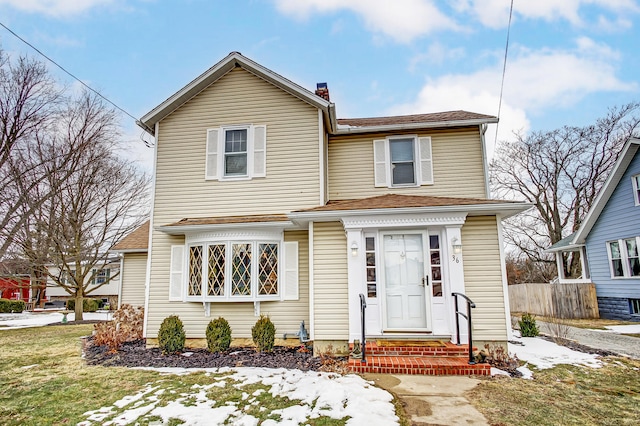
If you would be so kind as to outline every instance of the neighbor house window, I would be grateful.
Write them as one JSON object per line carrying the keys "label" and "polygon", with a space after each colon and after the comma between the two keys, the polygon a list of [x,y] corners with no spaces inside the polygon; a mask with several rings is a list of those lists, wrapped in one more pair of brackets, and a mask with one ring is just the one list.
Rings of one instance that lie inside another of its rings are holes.
{"label": "neighbor house window", "polygon": [[635,237],[624,239],[613,241],[607,243],[612,277],[636,277],[640,276],[640,258],[639,253],[640,237]]}
{"label": "neighbor house window", "polygon": [[420,137],[412,135],[390,137],[374,141],[374,183],[376,187],[412,187],[423,185],[433,184],[433,169],[430,137]]}
{"label": "neighbor house window", "polygon": [[630,313],[633,315],[640,315],[640,299],[629,299],[630,307]]}
{"label": "neighbor house window", "polygon": [[640,206],[640,174],[639,174],[632,177],[634,200],[636,206]]}
{"label": "neighbor house window", "polygon": [[257,300],[262,298],[279,297],[279,243],[264,241],[247,241],[237,242],[219,242],[189,246],[188,255],[187,299],[191,297],[201,299],[204,294],[208,300],[230,299]]}
{"label": "neighbor house window", "polygon": [[95,285],[99,285],[103,284],[109,280],[110,274],[110,269],[102,269],[98,270],[94,269],[93,271],[93,275],[92,284]]}

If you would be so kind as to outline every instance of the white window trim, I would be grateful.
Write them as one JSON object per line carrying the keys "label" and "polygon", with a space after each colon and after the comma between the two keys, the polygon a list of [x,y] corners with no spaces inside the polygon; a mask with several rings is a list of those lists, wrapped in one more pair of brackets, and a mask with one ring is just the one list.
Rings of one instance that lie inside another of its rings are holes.
{"label": "white window trim", "polygon": [[634,205],[636,206],[640,206],[640,195],[639,191],[638,182],[640,179],[640,174],[635,174],[637,175],[632,176],[632,185],[633,189]]}
{"label": "white window trim", "polygon": [[[433,167],[432,140],[430,136],[421,136],[414,134],[396,135],[388,136],[384,139],[374,140],[374,185],[377,187],[400,188],[412,188],[434,184]],[[401,139],[413,139],[413,156],[414,176],[415,182],[407,184],[394,184],[393,179],[391,157],[390,142]],[[423,163],[429,163],[430,175],[430,179],[422,175]],[[421,152],[421,143],[426,141],[428,148],[428,152]],[[384,183],[380,180],[382,172],[382,166],[384,169]],[[380,153],[375,151],[382,148]],[[377,157],[381,154],[384,158]]]}
{"label": "white window trim", "polygon": [[[241,124],[235,125],[226,125],[214,128],[207,129],[206,134],[205,180],[210,181],[214,180],[221,181],[237,181],[250,180],[262,177],[266,177],[266,125]],[[226,132],[233,130],[247,130],[247,170],[246,174],[240,175],[225,175],[225,158],[226,154],[225,147]],[[255,140],[257,127],[263,129],[263,133],[264,139],[261,143],[262,147],[258,148]],[[256,172],[256,165],[255,161],[256,153],[262,153],[262,172]],[[215,156],[215,171],[208,170],[208,162],[209,156]],[[214,133],[217,137],[217,143],[214,144],[215,152],[210,151],[210,143],[209,139]]]}
{"label": "white window trim", "polygon": [[[609,266],[611,279],[617,280],[632,279],[636,280],[640,278],[639,276],[632,276],[629,266],[629,258],[625,240],[635,238],[637,246],[640,248],[640,235],[635,237],[622,238],[615,240],[611,240],[606,242],[606,246]],[[613,242],[617,242],[619,246],[622,265],[623,271],[623,276],[615,276],[614,273],[612,261],[612,256],[610,244]]]}
{"label": "white window trim", "polygon": [[[283,241],[279,240],[259,239],[236,239],[232,240],[214,240],[195,242],[186,245],[185,256],[185,265],[187,265],[183,279],[184,302],[240,302],[263,301],[277,301],[282,300],[282,286],[284,282],[282,274],[284,273],[283,264],[284,258]],[[231,292],[232,287],[231,278],[232,265],[228,257],[232,251],[232,244],[241,244],[243,243],[252,245],[251,271],[251,295],[247,296],[243,295],[232,295]],[[276,294],[268,295],[258,295],[258,264],[253,260],[257,258],[259,244],[277,244],[278,248],[278,290]],[[225,245],[225,271],[224,296],[208,296],[208,253],[210,245]],[[195,246],[203,246],[202,278],[201,295],[189,295],[189,248]]]}

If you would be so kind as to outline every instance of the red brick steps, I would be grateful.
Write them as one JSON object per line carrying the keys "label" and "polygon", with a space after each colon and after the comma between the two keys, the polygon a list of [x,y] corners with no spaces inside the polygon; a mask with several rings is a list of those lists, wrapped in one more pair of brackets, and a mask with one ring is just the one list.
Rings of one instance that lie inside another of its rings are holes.
{"label": "red brick steps", "polygon": [[449,342],[436,347],[404,346],[399,345],[387,346],[380,346],[375,342],[367,342],[366,353],[366,363],[362,363],[360,359],[349,359],[349,367],[353,372],[360,373],[407,374],[430,375],[490,375],[490,364],[482,364],[468,365],[468,345],[458,346]]}

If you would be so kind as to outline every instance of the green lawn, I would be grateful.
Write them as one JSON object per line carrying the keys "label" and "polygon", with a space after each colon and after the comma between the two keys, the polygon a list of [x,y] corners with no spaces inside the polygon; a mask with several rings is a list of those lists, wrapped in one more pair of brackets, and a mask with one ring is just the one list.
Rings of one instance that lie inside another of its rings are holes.
{"label": "green lawn", "polygon": [[[276,421],[295,418],[308,425],[343,425],[351,417],[347,412],[347,406],[354,408],[359,402],[346,398],[337,408],[324,398],[336,392],[323,390],[327,383],[335,382],[338,390],[343,386],[339,374],[328,377],[315,373],[308,375],[287,370],[284,374],[298,374],[305,381],[303,385],[318,391],[311,402],[285,397],[282,388],[275,394],[271,386],[296,387],[295,377],[291,383],[283,383],[281,377],[269,370],[256,380],[252,373],[245,377],[230,371],[212,373],[202,372],[180,375],[113,367],[87,366],[81,358],[81,337],[91,334],[93,325],[66,325],[0,331],[0,425],[38,425],[101,424],[110,420],[124,418],[141,425],[157,423],[163,419],[171,425],[185,423],[177,417],[202,416],[209,423],[216,424],[240,422],[249,415],[261,423],[266,420]],[[363,381],[364,386],[356,392],[384,399],[387,394]],[[390,403],[384,415],[394,417],[394,408]],[[335,418],[340,412],[343,407],[346,413],[340,418]],[[305,418],[305,411],[315,413]],[[349,413],[360,415],[357,410]]]}
{"label": "green lawn", "polygon": [[621,358],[607,357],[603,368],[597,369],[564,365],[560,365],[548,370],[534,370],[534,380],[515,379],[506,377],[497,377],[485,381],[467,395],[468,399],[485,415],[491,424],[500,425],[534,425],[538,426],[575,425],[636,425],[640,416],[640,361]]}

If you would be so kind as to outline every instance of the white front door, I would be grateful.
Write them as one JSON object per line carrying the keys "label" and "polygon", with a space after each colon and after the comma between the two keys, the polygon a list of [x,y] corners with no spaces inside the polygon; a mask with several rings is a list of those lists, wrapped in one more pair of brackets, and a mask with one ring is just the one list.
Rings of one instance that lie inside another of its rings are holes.
{"label": "white front door", "polygon": [[383,257],[385,296],[385,328],[391,330],[423,331],[429,330],[430,306],[430,295],[425,292],[425,280],[426,274],[424,253],[425,239],[425,233],[408,233],[404,234],[383,234]]}

